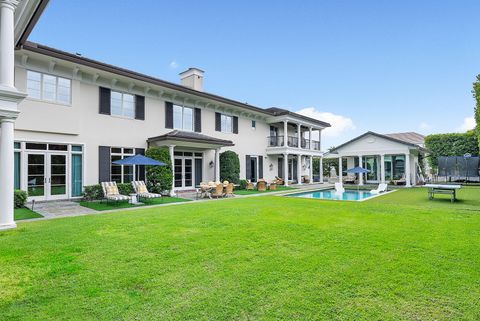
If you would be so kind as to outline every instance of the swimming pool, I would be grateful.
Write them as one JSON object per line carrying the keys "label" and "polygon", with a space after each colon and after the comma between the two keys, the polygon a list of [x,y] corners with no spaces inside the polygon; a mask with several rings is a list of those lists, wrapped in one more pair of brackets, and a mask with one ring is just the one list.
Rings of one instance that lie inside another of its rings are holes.
{"label": "swimming pool", "polygon": [[342,193],[336,193],[335,189],[328,189],[326,190],[317,190],[298,193],[291,194],[285,195],[291,197],[309,198],[318,199],[335,200],[356,201],[361,201],[369,198],[375,195],[369,192],[371,191],[359,190],[346,190]]}

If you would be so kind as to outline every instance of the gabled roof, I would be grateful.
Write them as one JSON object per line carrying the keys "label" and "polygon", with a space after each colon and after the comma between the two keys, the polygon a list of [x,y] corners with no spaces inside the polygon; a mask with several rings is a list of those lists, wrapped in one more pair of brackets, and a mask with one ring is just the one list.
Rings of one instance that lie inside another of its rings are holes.
{"label": "gabled roof", "polygon": [[418,133],[412,132],[406,132],[404,133],[399,133],[385,134],[385,136],[386,136],[400,140],[406,142],[412,143],[421,146],[425,145],[424,144],[425,138],[426,137]]}
{"label": "gabled roof", "polygon": [[406,133],[392,134],[381,134],[371,131],[369,131],[348,141],[336,147],[330,151],[330,153],[334,152],[343,147],[351,143],[369,135],[377,136],[378,137],[409,146],[418,148],[423,149],[423,146],[404,140],[397,138],[400,137],[404,137],[403,134],[405,134]]}
{"label": "gabled roof", "polygon": [[26,42],[27,39],[43,12],[49,1],[50,0],[21,0],[18,5],[15,11],[15,46],[17,49]]}
{"label": "gabled roof", "polygon": [[289,111],[289,110],[276,107],[272,107],[265,109],[265,110],[269,112],[274,116],[292,115],[294,117],[306,120],[307,121],[315,121],[315,122],[320,124],[325,127],[331,127],[330,123],[325,122],[306,116],[293,112]]}
{"label": "gabled roof", "polygon": [[164,135],[148,138],[147,143],[153,142],[169,140],[183,141],[188,142],[205,143],[218,145],[225,146],[234,146],[233,141],[220,139],[202,134],[194,132],[190,132],[177,130],[174,130]]}
{"label": "gabled roof", "polygon": [[[175,90],[205,98],[214,100],[221,103],[242,108],[263,114],[269,116],[278,116],[272,109],[265,109],[213,94],[197,90],[147,75],[116,66],[63,51],[36,43],[27,41],[22,46],[23,49],[51,57],[75,63],[81,65],[130,78]],[[330,124],[319,120],[291,112],[287,110],[283,110],[286,114],[290,114],[298,118],[306,120],[310,122],[315,123],[323,127],[330,127]]]}

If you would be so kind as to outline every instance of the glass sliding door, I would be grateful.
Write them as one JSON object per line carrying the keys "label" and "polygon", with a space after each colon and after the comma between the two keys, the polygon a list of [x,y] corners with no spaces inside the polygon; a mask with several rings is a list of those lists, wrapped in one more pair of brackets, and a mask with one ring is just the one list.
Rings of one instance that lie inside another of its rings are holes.
{"label": "glass sliding door", "polygon": [[378,166],[377,157],[375,156],[365,156],[363,160],[363,167],[371,171],[367,173],[367,181],[377,181],[378,179],[377,174]]}

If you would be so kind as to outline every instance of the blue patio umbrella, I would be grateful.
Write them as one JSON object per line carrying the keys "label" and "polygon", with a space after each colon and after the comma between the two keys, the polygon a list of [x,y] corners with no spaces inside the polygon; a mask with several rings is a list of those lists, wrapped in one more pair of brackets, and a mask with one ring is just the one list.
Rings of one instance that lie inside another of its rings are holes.
{"label": "blue patio umbrella", "polygon": [[[370,170],[357,166],[358,167],[354,167],[349,169],[348,168],[346,172],[348,173],[352,173],[361,175],[365,173],[369,173],[370,171]],[[357,184],[357,188],[358,190],[358,186]]]}
{"label": "blue patio umbrella", "polygon": [[166,166],[168,165],[164,163],[145,156],[143,155],[138,154],[133,156],[128,157],[115,161],[111,162],[114,164],[119,165],[137,165],[156,166]]}

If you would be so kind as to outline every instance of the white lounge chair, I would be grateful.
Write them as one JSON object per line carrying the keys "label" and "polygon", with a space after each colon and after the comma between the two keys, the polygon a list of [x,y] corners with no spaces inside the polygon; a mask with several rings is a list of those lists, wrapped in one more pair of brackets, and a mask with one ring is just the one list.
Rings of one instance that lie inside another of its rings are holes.
{"label": "white lounge chair", "polygon": [[105,199],[108,201],[108,200],[115,201],[129,201],[131,197],[124,195],[120,194],[118,188],[116,184],[116,182],[102,182],[101,184]]}
{"label": "white lounge chair", "polygon": [[336,182],[335,185],[335,189],[337,193],[343,193],[345,190],[343,186],[343,183],[339,182]]}
{"label": "white lounge chair", "polygon": [[159,198],[163,196],[161,194],[151,193],[148,190],[144,181],[133,181],[131,182],[135,192],[139,198],[148,199],[149,199]]}
{"label": "white lounge chair", "polygon": [[379,194],[387,191],[388,185],[386,183],[382,183],[376,188],[378,189],[371,190],[370,193],[373,194]]}

